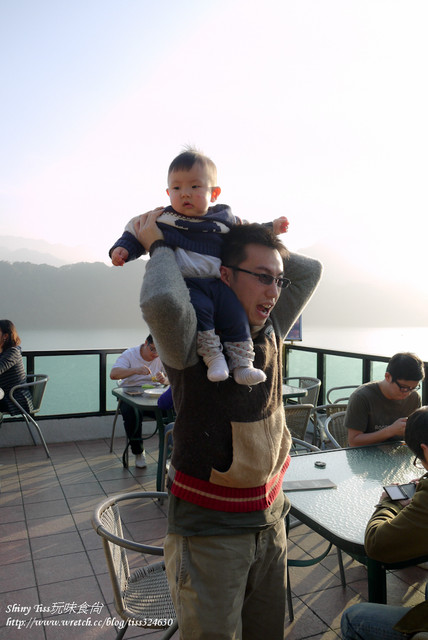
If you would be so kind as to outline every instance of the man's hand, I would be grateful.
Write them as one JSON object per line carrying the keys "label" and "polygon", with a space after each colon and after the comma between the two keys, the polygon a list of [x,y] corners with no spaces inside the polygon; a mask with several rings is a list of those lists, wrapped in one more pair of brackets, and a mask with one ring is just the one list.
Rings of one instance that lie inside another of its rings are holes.
{"label": "man's hand", "polygon": [[279,235],[287,232],[288,231],[289,223],[288,219],[284,216],[280,217],[280,218],[273,220],[273,231],[275,235]]}
{"label": "man's hand", "polygon": [[131,371],[133,371],[133,373],[132,375],[136,374],[141,375],[151,375],[151,371],[150,370],[146,365],[142,365],[141,367],[137,367]]}
{"label": "man's hand", "polygon": [[122,266],[126,263],[127,259],[128,259],[129,253],[125,248],[121,247],[116,247],[112,253],[111,257],[112,263],[115,266]]}
{"label": "man's hand", "polygon": [[167,378],[164,372],[160,371],[154,377],[156,381],[162,384],[166,384],[167,382]]}
{"label": "man's hand", "polygon": [[157,208],[140,216],[134,224],[134,228],[137,238],[141,245],[145,248],[146,252],[149,252],[151,245],[157,240],[164,240],[164,235],[156,223],[157,218],[163,213],[165,207],[157,207]]}
{"label": "man's hand", "polygon": [[392,437],[392,435],[398,436],[404,439],[405,429],[408,417],[404,417],[398,419],[388,427]]}
{"label": "man's hand", "polygon": [[[400,504],[404,507],[408,505],[412,500],[412,498],[408,498],[400,500],[396,500],[393,502],[397,502]],[[384,500],[386,499],[391,500],[391,499],[387,492],[383,491],[380,497],[379,504]],[[415,479],[410,482],[413,482],[414,484],[418,484],[419,480],[420,479]],[[392,484],[397,484],[398,486],[398,483],[394,483]]]}

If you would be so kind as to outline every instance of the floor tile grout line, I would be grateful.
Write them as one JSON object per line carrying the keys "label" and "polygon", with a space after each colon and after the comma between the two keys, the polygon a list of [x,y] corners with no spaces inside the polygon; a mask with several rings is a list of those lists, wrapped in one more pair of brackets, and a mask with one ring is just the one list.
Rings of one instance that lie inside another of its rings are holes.
{"label": "floor tile grout line", "polygon": [[[24,514],[26,531],[32,566],[34,578],[35,586],[37,592],[38,598],[38,603],[35,604],[41,604],[41,595],[36,571],[34,554],[29,533],[29,523],[26,512],[25,507],[24,508]],[[22,503],[24,507],[24,492],[25,490],[22,485],[22,475],[19,468],[18,459],[16,448],[14,448],[18,478],[20,487]],[[45,640],[47,639],[45,626],[43,624],[43,633]],[[50,457],[48,460],[53,467],[53,463]],[[41,614],[42,618],[43,620],[43,614]]]}

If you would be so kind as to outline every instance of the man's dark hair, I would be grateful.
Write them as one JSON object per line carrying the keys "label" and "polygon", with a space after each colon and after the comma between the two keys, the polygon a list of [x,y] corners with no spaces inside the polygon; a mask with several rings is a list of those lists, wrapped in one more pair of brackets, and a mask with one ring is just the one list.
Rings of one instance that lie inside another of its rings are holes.
{"label": "man's dark hair", "polygon": [[236,225],[232,227],[228,233],[224,235],[222,253],[222,264],[230,266],[237,266],[243,262],[247,257],[246,250],[246,246],[250,244],[262,245],[274,250],[278,251],[283,259],[288,258],[289,254],[287,249],[269,226],[254,223],[252,224]]}
{"label": "man's dark hair", "polygon": [[428,445],[428,407],[426,406],[418,409],[409,416],[405,430],[405,441],[407,445],[418,459],[424,459],[424,453],[421,447],[421,443]]}
{"label": "man's dark hair", "polygon": [[424,379],[425,373],[424,363],[417,355],[407,352],[402,353],[398,353],[393,356],[388,363],[386,371],[391,375],[393,381],[397,381],[397,379],[412,381],[419,381]]}
{"label": "man's dark hair", "polygon": [[147,344],[153,344],[153,339],[151,334],[149,334],[146,339]]}

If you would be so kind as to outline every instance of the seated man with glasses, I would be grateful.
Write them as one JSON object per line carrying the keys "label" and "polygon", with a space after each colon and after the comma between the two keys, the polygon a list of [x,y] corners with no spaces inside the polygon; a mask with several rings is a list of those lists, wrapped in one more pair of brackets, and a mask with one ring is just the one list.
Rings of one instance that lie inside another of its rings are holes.
{"label": "seated man with glasses", "polygon": [[[368,556],[382,562],[390,563],[428,556],[428,473],[426,473],[418,480],[416,492],[411,500],[393,501],[383,492],[376,510],[368,522],[365,539],[365,546]],[[355,604],[343,614],[341,624],[343,640],[403,640],[416,632],[428,631],[428,600],[412,608],[368,603]],[[416,467],[428,471],[428,407],[424,407],[414,412],[409,418],[405,430],[405,442],[416,457],[414,463]]]}
{"label": "seated man with glasses", "polygon": [[414,354],[410,353],[399,353],[394,355],[388,363],[384,379],[379,382],[369,382],[356,389],[350,397],[345,418],[345,424],[348,429],[348,438],[349,446],[361,446],[381,443],[390,440],[400,440],[404,439],[404,433],[408,416],[421,406],[421,398],[417,392],[420,388],[420,383],[424,378],[424,362]]}

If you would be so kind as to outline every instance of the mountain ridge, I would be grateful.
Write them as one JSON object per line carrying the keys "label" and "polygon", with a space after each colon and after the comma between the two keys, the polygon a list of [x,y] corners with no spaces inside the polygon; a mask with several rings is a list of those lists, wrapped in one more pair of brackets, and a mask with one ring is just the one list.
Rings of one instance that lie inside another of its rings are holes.
{"label": "mountain ridge", "polygon": [[[146,261],[140,260],[129,263],[122,268],[112,267],[103,262],[86,262],[78,261],[62,264],[36,263],[29,261],[6,261],[1,253],[0,274],[2,285],[2,316],[12,319],[18,326],[26,328],[115,328],[139,327],[141,320],[139,304],[139,294]],[[304,324],[314,326],[377,326],[424,326],[428,324],[428,292],[416,291],[410,287],[398,288],[394,282],[376,278],[366,269],[349,262],[338,252],[330,250],[321,244],[315,244],[298,252],[320,259],[324,266],[323,279],[304,312]],[[62,246],[34,241],[41,250],[47,245],[61,251]],[[46,257],[58,260],[56,255],[38,251],[38,258]],[[0,236],[0,247],[4,238]]]}

